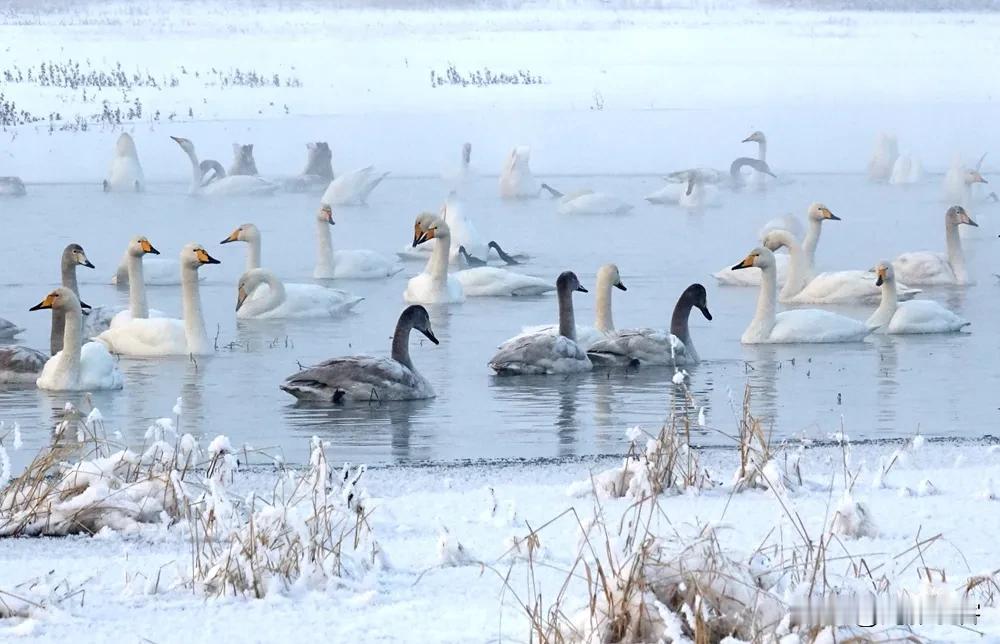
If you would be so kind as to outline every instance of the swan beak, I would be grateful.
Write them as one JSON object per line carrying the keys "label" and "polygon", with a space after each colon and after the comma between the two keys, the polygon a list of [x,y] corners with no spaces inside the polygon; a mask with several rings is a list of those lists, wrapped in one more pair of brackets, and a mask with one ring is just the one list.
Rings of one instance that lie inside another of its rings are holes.
{"label": "swan beak", "polygon": [[220,261],[212,257],[203,249],[198,249],[195,253],[198,260],[201,264],[220,264]]}
{"label": "swan beak", "polygon": [[882,286],[885,280],[886,274],[886,270],[882,267],[878,267],[876,270],[877,278],[875,284],[877,286]]}
{"label": "swan beak", "polygon": [[707,320],[712,321],[713,318],[707,306],[708,305],[697,305],[697,306]]}
{"label": "swan beak", "polygon": [[751,142],[754,140],[753,135],[750,135],[742,140],[741,143],[744,143]]}
{"label": "swan beak", "polygon": [[730,270],[736,270],[748,268],[753,267],[756,256],[752,253],[749,255],[740,262],[733,266]]}
{"label": "swan beak", "polygon": [[226,238],[219,243],[221,244],[225,244],[238,241],[240,230],[241,229],[237,228]]}
{"label": "swan beak", "polygon": [[148,240],[144,239],[140,241],[140,247],[144,254],[149,254],[160,255],[159,251],[152,246]]}
{"label": "swan beak", "polygon": [[45,297],[42,302],[30,308],[29,311],[35,311],[53,308],[53,304],[56,296],[55,293],[51,293]]}
{"label": "swan beak", "polygon": [[439,340],[435,336],[431,329],[420,329],[421,332],[432,342],[436,345],[439,345]]}
{"label": "swan beak", "polygon": [[974,176],[973,180],[974,184],[975,182],[987,184],[988,182],[981,174],[977,172]]}
{"label": "swan beak", "polygon": [[623,291],[627,291],[627,287],[620,281],[613,285],[620,290]]}
{"label": "swan beak", "polygon": [[81,309],[86,310],[91,310],[92,308],[90,305],[80,300],[80,303]]}
{"label": "swan beak", "polygon": [[236,307],[236,311],[239,311],[242,306],[248,297],[248,294],[245,287],[241,284],[238,289],[238,295]]}
{"label": "swan beak", "polygon": [[176,143],[181,144],[185,139],[178,137],[172,136],[171,134],[170,138],[176,142]]}
{"label": "swan beak", "polygon": [[332,208],[328,205],[324,204],[321,208],[321,215],[323,220],[330,225],[335,225],[335,221],[333,219]]}
{"label": "swan beak", "polygon": [[579,292],[583,292],[585,293],[589,292],[586,288],[579,284],[575,290]]}
{"label": "swan beak", "polygon": [[414,230],[414,237],[412,245],[414,247],[427,241],[434,238],[435,234],[435,230],[431,229],[427,231],[422,230],[419,225],[415,225]]}
{"label": "swan beak", "polygon": [[824,218],[830,220],[839,221],[842,219],[837,216],[827,209],[823,209]]}
{"label": "swan beak", "polygon": [[84,260],[81,264],[82,266],[93,269],[96,267],[89,261],[89,259],[84,256],[83,260]]}
{"label": "swan beak", "polygon": [[962,216],[961,223],[976,227],[979,225],[967,215],[969,214],[963,212]]}

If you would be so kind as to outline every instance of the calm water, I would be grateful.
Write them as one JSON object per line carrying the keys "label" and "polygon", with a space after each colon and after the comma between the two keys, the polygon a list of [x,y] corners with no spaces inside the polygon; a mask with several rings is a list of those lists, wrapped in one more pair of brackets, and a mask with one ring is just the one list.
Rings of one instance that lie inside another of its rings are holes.
{"label": "calm water", "polygon": [[[127,296],[108,283],[129,237],[142,232],[168,258],[189,240],[204,243],[223,264],[204,268],[202,294],[210,336],[218,334],[219,352],[204,359],[122,360],[126,389],[92,396],[110,426],[137,446],[151,419],[169,415],[178,395],[184,399],[183,429],[208,438],[224,432],[236,443],[278,449],[290,460],[301,460],[312,434],[333,442],[338,459],[373,462],[510,457],[552,457],[621,451],[627,426],[656,424],[667,415],[675,393],[669,369],[629,375],[496,379],[485,366],[496,345],[526,325],[554,321],[555,298],[505,299],[477,298],[431,313],[441,346],[413,340],[412,359],[439,392],[436,399],[419,403],[337,409],[300,407],[276,385],[301,364],[350,353],[386,353],[407,278],[423,267],[409,261],[406,271],[386,281],[345,281],[336,285],[367,298],[352,317],[329,321],[235,322],[235,282],[244,265],[244,244],[217,245],[238,223],[255,222],[263,232],[263,263],[287,281],[310,281],[315,252],[313,234],[317,195],[281,194],[265,199],[200,200],[187,197],[181,185],[159,185],[142,195],[106,195],[93,185],[31,185],[28,198],[0,201],[2,274],[0,314],[28,329],[20,343],[47,349],[49,314],[26,312],[57,283],[60,251],[69,241],[82,243],[97,271],[80,270],[82,296],[91,304],[127,303]],[[692,371],[692,386],[712,428],[734,431],[733,408],[750,382],[757,414],[772,420],[777,436],[805,433],[819,439],[843,427],[853,439],[907,436],[977,437],[996,432],[998,379],[997,346],[996,214],[985,207],[971,211],[983,228],[965,244],[977,286],[925,292],[972,320],[972,335],[880,338],[854,345],[743,348],[738,339],[753,312],[756,289],[717,287],[710,273],[745,257],[762,222],[782,212],[803,213],[810,201],[822,200],[844,220],[826,224],[817,255],[820,269],[866,268],[906,250],[944,249],[939,177],[911,190],[869,185],[861,176],[811,176],[763,193],[726,195],[723,207],[696,214],[646,205],[640,198],[660,184],[655,177],[565,177],[552,182],[569,189],[588,186],[618,194],[637,205],[632,214],[614,217],[560,217],[548,199],[509,204],[496,198],[496,178],[483,178],[470,189],[465,209],[483,235],[534,258],[522,271],[553,279],[561,270],[574,269],[591,288],[598,266],[617,261],[629,292],[613,294],[617,326],[667,326],[676,296],[689,284],[699,280],[708,286],[712,323],[694,313],[691,330],[704,362]],[[415,213],[438,209],[448,188],[438,179],[389,179],[376,191],[369,207],[335,211],[334,246],[394,252],[410,242]],[[76,397],[27,389],[0,390],[0,419],[20,422],[27,449],[45,443],[54,411]],[[177,315],[180,309],[179,287],[150,287],[149,305]],[[576,297],[578,321],[592,323],[593,296]],[[701,443],[725,444],[726,439],[714,430],[699,435]],[[841,311],[863,319],[870,310],[842,306]]]}

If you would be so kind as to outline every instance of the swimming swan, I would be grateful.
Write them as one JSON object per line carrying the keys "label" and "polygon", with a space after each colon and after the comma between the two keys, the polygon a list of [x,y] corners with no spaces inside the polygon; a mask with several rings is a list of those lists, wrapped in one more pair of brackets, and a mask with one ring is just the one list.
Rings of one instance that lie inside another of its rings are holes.
{"label": "swimming swan", "polygon": [[733,266],[732,271],[756,267],[762,271],[760,291],[755,316],[741,338],[742,344],[775,343],[817,343],[854,342],[863,340],[871,331],[866,325],[857,320],[819,309],[799,309],[776,313],[777,288],[775,270],[774,254],[764,246],[753,249],[740,263]]}
{"label": "swimming swan", "polygon": [[35,384],[49,358],[48,354],[26,346],[16,345],[0,345],[0,384]]}
{"label": "swimming swan", "polygon": [[673,174],[666,179],[670,182],[672,176],[676,175],[681,177],[681,183],[671,183],[645,197],[646,202],[656,204],[672,204],[691,210],[698,210],[719,205],[720,201],[719,189],[711,180],[710,176],[698,169],[693,169]]}
{"label": "swimming swan", "polygon": [[41,303],[31,307],[31,311],[50,309],[60,311],[65,319],[63,349],[47,360],[35,384],[41,389],[56,391],[87,391],[112,389],[122,389],[123,378],[116,361],[101,342],[89,342],[82,344],[83,315],[80,301],[72,291],[64,286],[53,290]]}
{"label": "swimming swan", "polygon": [[218,162],[211,162],[208,166],[214,171],[212,176],[206,181],[207,169],[198,160],[193,143],[188,139],[171,136],[190,159],[192,170],[192,181],[189,191],[191,195],[210,196],[229,196],[244,195],[255,196],[270,195],[278,189],[278,185],[259,177],[242,175],[227,176]]}
{"label": "swimming swan", "polygon": [[[283,284],[272,272],[258,268],[244,273],[239,279],[236,312],[238,319],[257,319],[324,318],[346,314],[364,299],[344,291],[313,284]],[[262,295],[257,295],[258,286],[265,284],[269,287]]]}
{"label": "swimming swan", "polygon": [[534,177],[530,169],[530,148],[526,146],[516,146],[509,155],[502,169],[499,181],[499,192],[502,199],[516,199],[535,198],[539,196],[540,188],[538,181]]}
{"label": "swimming swan", "polygon": [[113,323],[110,328],[96,337],[114,353],[133,356],[202,355],[211,353],[212,346],[207,337],[201,309],[199,290],[198,269],[204,264],[220,264],[218,260],[210,256],[202,246],[192,243],[185,246],[180,253],[182,280],[182,299],[183,319],[163,318],[143,318],[123,320],[121,324]]}
{"label": "swimming swan", "polygon": [[399,318],[393,336],[391,357],[354,356],[335,358],[306,369],[287,378],[280,388],[300,400],[325,402],[338,404],[350,402],[372,403],[433,398],[436,394],[429,381],[415,369],[409,354],[409,337],[412,329],[418,330],[435,345],[440,344],[433,332],[428,313],[423,306],[415,305],[406,307]]}
{"label": "swimming swan", "polygon": [[949,208],[945,215],[946,244],[947,254],[924,251],[905,253],[898,256],[892,263],[897,278],[909,285],[966,285],[974,283],[968,274],[963,250],[957,227],[962,224],[976,227],[979,225],[971,219],[963,207],[957,205]]}
{"label": "swimming swan", "polygon": [[897,294],[894,272],[891,263],[884,261],[875,266],[876,285],[881,287],[881,301],[879,306],[868,320],[867,325],[881,332],[892,334],[916,334],[957,332],[971,323],[934,301],[928,300],[914,300],[906,302],[899,302]]}
{"label": "swimming swan", "polygon": [[331,181],[321,198],[321,204],[332,206],[365,205],[371,192],[388,176],[389,172],[384,172],[377,175],[374,166],[369,166],[337,177]]}
{"label": "swimming swan", "polygon": [[[765,188],[768,176],[775,177],[767,165],[766,157],[767,155],[767,140],[765,135],[762,131],[756,130],[740,142],[745,143],[757,143],[758,149],[758,154],[756,160],[761,165],[757,165],[746,163],[753,169],[752,182],[759,189]],[[733,178],[734,185],[736,185],[736,174]],[[731,168],[731,174],[733,174],[733,168]],[[743,174],[739,174],[740,180]],[[753,161],[751,158],[746,161]],[[743,159],[737,159],[738,162]]]}
{"label": "swimming swan", "polygon": [[944,200],[950,204],[960,205],[966,208],[971,208],[975,199],[974,194],[974,185],[979,184],[985,184],[989,182],[981,175],[981,167],[986,155],[984,154],[979,160],[975,168],[969,168],[964,165],[960,157],[956,155],[945,175],[943,184],[944,190]]}
{"label": "swimming swan", "polygon": [[868,176],[871,181],[884,183],[888,181],[891,177],[895,163],[899,155],[897,138],[893,135],[882,131],[877,137],[874,149],[868,165]]}
{"label": "swimming swan", "polygon": [[557,210],[558,214],[587,215],[602,215],[623,214],[632,210],[633,206],[610,194],[601,192],[594,192],[588,189],[566,194],[554,189],[546,183],[542,183],[541,188],[547,191],[555,198],[559,199]]}
{"label": "swimming swan", "polygon": [[460,281],[448,272],[450,243],[451,237],[450,229],[445,221],[430,213],[423,213],[416,218],[412,246],[416,247],[430,240],[435,240],[430,256],[423,272],[409,279],[403,295],[406,302],[429,304],[458,303],[464,301],[465,295]]}
{"label": "swimming swan", "polygon": [[103,182],[103,192],[142,192],[145,188],[145,182],[144,175],[133,138],[127,133],[123,132],[118,138],[115,148],[115,155],[112,160],[108,176]]}
{"label": "swimming swan", "polygon": [[317,213],[316,222],[317,256],[313,277],[319,279],[380,279],[389,277],[403,270],[403,265],[371,250],[333,250],[330,228],[335,224],[330,206],[324,204]]}
{"label": "swimming swan", "polygon": [[689,318],[692,308],[698,308],[706,319],[712,321],[712,316],[707,305],[707,292],[702,284],[692,284],[681,294],[673,310],[669,331],[647,328],[630,329],[615,331],[592,345],[588,350],[588,356],[595,365],[605,365],[624,366],[638,360],[639,365],[656,365],[679,366],[698,363],[700,359],[692,341],[689,329]]}
{"label": "swimming swan", "polygon": [[[66,246],[61,256],[61,261],[60,265],[62,286],[68,288],[79,298],[79,290],[76,272],[77,266],[83,266],[94,269],[94,265],[88,259],[82,247],[78,244],[73,243]],[[52,321],[50,335],[50,354],[54,355],[62,350],[65,324],[65,316],[62,308],[53,308],[52,313]],[[90,316],[86,316],[89,323]]]}
{"label": "swimming swan", "polygon": [[[127,277],[124,281],[129,291],[129,304],[127,308],[117,307],[101,307],[88,316],[91,332],[96,334],[132,319],[156,317],[165,317],[164,313],[148,308],[146,292],[146,265],[149,260],[145,259],[146,254],[159,255],[159,251],[143,236],[136,236],[131,239],[126,249],[123,262]],[[178,262],[164,260],[156,264],[157,269],[162,270],[166,267],[173,267],[179,274],[183,273]],[[174,283],[181,283],[182,277],[174,278]],[[120,278],[118,284],[123,283]]]}
{"label": "swimming swan", "polygon": [[585,351],[575,341],[575,322],[572,299],[573,291],[587,292],[573,272],[567,271],[559,275],[556,284],[559,308],[559,334],[555,335],[544,332],[516,336],[503,343],[490,361],[488,366],[499,375],[538,375],[572,373],[592,370],[592,364]]}
{"label": "swimming swan", "polygon": [[8,342],[12,340],[24,330],[24,329],[5,319],[0,318],[0,342]]}

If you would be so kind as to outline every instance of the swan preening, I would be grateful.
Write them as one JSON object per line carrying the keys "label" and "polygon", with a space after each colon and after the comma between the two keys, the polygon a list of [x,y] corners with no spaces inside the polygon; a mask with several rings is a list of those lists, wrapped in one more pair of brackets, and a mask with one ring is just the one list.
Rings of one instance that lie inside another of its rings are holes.
{"label": "swan preening", "polygon": [[875,283],[881,290],[881,298],[880,305],[867,321],[868,326],[880,332],[892,334],[916,334],[957,332],[971,323],[935,302],[930,300],[916,300],[900,302],[898,297],[894,271],[891,263],[882,260],[874,269],[876,279]]}
{"label": "swan preening", "polygon": [[750,324],[741,337],[741,342],[745,344],[772,343],[824,343],[861,341],[872,331],[865,324],[848,317],[817,309],[799,309],[776,313],[777,291],[774,253],[765,247],[754,248],[741,262],[733,266],[732,270],[759,268],[762,274],[756,313]]}
{"label": "swan preening", "polygon": [[368,249],[352,250],[334,250],[332,242],[331,228],[335,225],[331,206],[323,204],[316,215],[317,259],[313,275],[316,279],[380,279],[389,277],[403,270],[403,266],[379,253]]}
{"label": "swan preening", "polygon": [[81,303],[73,291],[65,287],[59,287],[30,309],[32,311],[47,309],[60,312],[65,319],[63,348],[46,362],[36,382],[38,388],[56,391],[89,391],[103,389],[122,389],[123,378],[116,362],[104,345],[98,342],[82,343],[83,333],[83,319]]}
{"label": "swan preening", "polygon": [[502,170],[499,180],[499,191],[502,199],[515,199],[534,198],[539,196],[540,188],[539,184],[532,174],[530,167],[530,148],[526,146],[517,146],[511,152]]}
{"label": "swan preening", "polygon": [[546,183],[541,183],[541,189],[548,191],[554,198],[559,199],[558,214],[567,214],[600,215],[623,214],[632,210],[633,206],[610,194],[601,192],[595,192],[589,189],[585,189],[566,194],[554,189]]}
{"label": "swan preening", "polygon": [[204,264],[220,264],[218,260],[210,256],[202,246],[192,243],[185,246],[180,253],[180,262],[182,294],[182,318],[131,318],[113,322],[110,328],[96,337],[114,353],[135,356],[201,355],[211,353],[212,347],[207,336],[201,309],[198,269]]}
{"label": "swan preening", "polygon": [[23,196],[27,194],[25,185],[19,177],[13,176],[0,176],[0,197],[5,196]]}
{"label": "swan preening", "polygon": [[[346,314],[364,299],[344,291],[313,284],[283,284],[272,272],[259,268],[255,268],[244,273],[238,282],[236,311],[238,319],[292,319],[333,317]],[[257,294],[257,288],[262,285],[269,287],[261,294]]]}
{"label": "swan preening", "polygon": [[192,176],[192,182],[189,190],[192,195],[214,196],[232,196],[241,195],[258,196],[271,194],[278,189],[278,185],[256,176],[240,175],[227,175],[221,165],[216,161],[199,162],[194,145],[189,139],[171,136],[174,141],[178,144],[188,157],[191,164]]}
{"label": "swan preening", "polygon": [[618,330],[607,333],[606,337],[595,342],[587,351],[588,356],[595,365],[607,365],[624,366],[633,364],[678,366],[696,363],[700,360],[689,331],[689,319],[692,308],[698,308],[706,319],[711,321],[712,317],[707,304],[707,292],[702,284],[691,284],[679,297],[673,310],[669,331],[647,328]]}
{"label": "swan preening", "polygon": [[118,138],[115,148],[115,154],[112,160],[108,176],[103,182],[103,192],[142,192],[145,188],[145,178],[134,141],[130,134],[123,132]]}
{"label": "swan preening", "polygon": [[253,144],[246,144],[232,143],[234,158],[228,171],[229,175],[257,176],[259,174],[253,154]]}
{"label": "swan preening", "polygon": [[559,334],[552,334],[543,331],[531,334],[521,334],[503,343],[489,362],[489,367],[499,375],[540,375],[570,373],[591,370],[592,364],[585,351],[576,342],[576,328],[572,300],[573,291],[587,292],[573,272],[567,271],[559,275],[556,285],[559,314]]}
{"label": "swan preening", "polygon": [[892,263],[896,277],[907,284],[915,286],[930,285],[966,285],[974,283],[968,274],[963,250],[958,229],[959,225],[979,226],[971,218],[963,207],[955,205],[949,208],[945,213],[946,253],[919,251],[900,254]]}
{"label": "swan preening", "polygon": [[440,342],[434,335],[428,313],[423,306],[413,305],[405,308],[398,320],[393,337],[391,357],[351,356],[332,359],[306,369],[287,378],[280,388],[300,400],[341,404],[351,402],[372,403],[433,398],[436,393],[428,380],[414,368],[409,351],[409,338],[411,330],[416,329],[436,345]]}
{"label": "swan preening", "polygon": [[388,176],[389,172],[377,173],[373,165],[341,175],[331,181],[321,198],[321,204],[332,206],[365,205],[371,192]]}

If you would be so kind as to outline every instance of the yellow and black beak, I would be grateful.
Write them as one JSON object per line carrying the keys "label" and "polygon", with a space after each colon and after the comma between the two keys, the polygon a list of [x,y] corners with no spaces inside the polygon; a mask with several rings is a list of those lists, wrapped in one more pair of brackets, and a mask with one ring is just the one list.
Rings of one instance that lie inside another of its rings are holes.
{"label": "yellow and black beak", "polygon": [[54,304],[55,300],[58,296],[57,294],[53,292],[48,295],[38,304],[30,308],[29,311],[35,311],[47,309],[52,309]]}
{"label": "yellow and black beak", "polygon": [[623,291],[627,291],[627,287],[625,286],[623,282],[619,281],[613,285],[620,290]]}
{"label": "yellow and black beak", "polygon": [[747,256],[740,262],[733,266],[731,269],[732,270],[744,269],[753,267],[756,255],[752,253]]}
{"label": "yellow and black beak", "polygon": [[830,220],[839,221],[841,220],[841,218],[832,213],[829,209],[825,209],[821,212],[823,212],[825,218]]}
{"label": "yellow and black beak", "polygon": [[238,288],[238,295],[236,307],[236,311],[239,311],[249,295],[244,285],[240,284]]}
{"label": "yellow and black beak", "polygon": [[212,257],[203,249],[197,249],[195,252],[197,258],[200,264],[220,264],[220,261]]}
{"label": "yellow and black beak", "polygon": [[325,221],[330,225],[335,225],[335,221],[334,221],[331,207],[325,205],[321,208],[321,212]]}
{"label": "yellow and black beak", "polygon": [[238,241],[240,230],[240,228],[237,228],[226,238],[219,243],[221,244],[225,244]]}
{"label": "yellow and black beak", "polygon": [[435,234],[434,228],[425,232],[418,223],[414,225],[414,236],[412,246],[414,247],[427,241],[434,238]]}
{"label": "yellow and black beak", "polygon": [[879,268],[876,270],[877,278],[875,284],[877,286],[882,286],[885,280],[885,271],[883,268]]}
{"label": "yellow and black beak", "polygon": [[159,251],[153,247],[151,243],[148,240],[144,239],[140,241],[140,246],[144,254],[149,254],[160,255]]}

